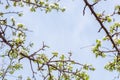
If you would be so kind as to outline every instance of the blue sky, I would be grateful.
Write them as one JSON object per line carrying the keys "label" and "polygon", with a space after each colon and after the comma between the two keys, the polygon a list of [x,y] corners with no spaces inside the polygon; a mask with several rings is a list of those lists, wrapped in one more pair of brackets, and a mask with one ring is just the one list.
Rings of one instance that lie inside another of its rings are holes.
{"label": "blue sky", "polygon": [[[50,46],[49,52],[56,51],[60,52],[58,53],[63,53],[65,54],[70,51],[73,53],[73,58],[77,61],[84,63],[92,64],[96,67],[96,71],[94,72],[89,72],[90,76],[91,76],[90,80],[95,80],[103,78],[101,79],[104,80],[111,80],[113,79],[115,74],[113,73],[111,73],[103,69],[103,67],[109,59],[102,59],[100,58],[96,59],[95,57],[90,50],[91,50],[91,47],[80,49],[80,48],[85,46],[94,44],[96,39],[96,38],[100,39],[102,38],[104,33],[102,31],[102,35],[99,33],[97,33],[99,26],[92,15],[89,14],[91,14],[87,8],[86,13],[85,17],[84,15],[83,17],[82,12],[84,5],[85,4],[81,1],[77,0],[73,1],[67,0],[65,1],[61,1],[62,5],[66,7],[66,11],[63,13],[54,11],[50,13],[46,14],[45,13],[38,10],[37,13],[31,13],[25,9],[25,14],[23,18],[20,19],[24,21],[26,22],[24,23],[29,23],[25,25],[27,25],[34,31],[33,33],[29,33],[28,38],[29,39],[34,42],[36,47],[34,48],[37,48],[41,43],[43,41],[48,45]],[[49,53],[48,54],[49,56]]]}
{"label": "blue sky", "polygon": [[[82,13],[84,5],[83,1],[77,0],[71,1],[73,0],[66,0],[64,1],[62,0],[60,4],[66,7],[66,11],[64,13],[60,12],[53,11],[49,13],[45,14],[45,13],[38,10],[37,11],[36,13],[30,13],[29,9],[28,7],[20,9],[19,11],[23,10],[24,14],[24,16],[20,18],[17,19],[17,21],[25,24],[29,29],[33,31],[34,32],[30,32],[26,33],[28,34],[27,40],[33,42],[34,42],[34,46],[33,51],[36,50],[41,46],[43,40],[49,47],[50,45],[50,49],[47,49],[48,54],[48,56],[50,52],[56,51],[60,53],[65,54],[69,52],[70,50],[73,54],[73,59],[74,59],[79,62],[84,63],[92,64],[96,67],[96,71],[92,72],[88,72],[90,76],[90,80],[96,80],[100,79],[105,80],[112,80],[116,74],[112,72],[109,72],[103,69],[103,67],[107,62],[111,60],[109,57],[105,59],[100,58],[96,59],[94,55],[93,55],[91,51],[91,47],[81,48],[82,47],[95,44],[95,40],[97,39],[101,39],[103,37],[104,33],[102,30],[101,33],[97,33],[97,32],[100,27],[99,25],[88,9],[86,9],[86,13],[84,17],[82,14]],[[99,11],[103,10],[102,8],[108,9],[108,12],[111,11],[110,7],[113,7],[114,4],[118,4],[118,2],[116,2],[120,0],[116,0],[112,2],[108,1],[108,3],[103,2],[102,5],[98,5],[98,6],[96,10],[97,12],[99,8]],[[28,73],[26,72],[25,72],[26,74]],[[26,65],[27,67],[27,64]]]}

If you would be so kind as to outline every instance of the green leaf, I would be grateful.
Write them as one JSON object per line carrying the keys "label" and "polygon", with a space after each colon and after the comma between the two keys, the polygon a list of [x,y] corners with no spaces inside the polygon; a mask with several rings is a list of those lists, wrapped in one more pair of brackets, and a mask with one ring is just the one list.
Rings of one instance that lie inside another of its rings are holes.
{"label": "green leaf", "polygon": [[106,16],[107,21],[110,22],[113,20],[109,17],[111,16]]}
{"label": "green leaf", "polygon": [[18,80],[22,80],[22,75],[19,75],[18,78]]}
{"label": "green leaf", "polygon": [[17,23],[18,28],[23,28],[23,24],[19,23],[18,25]]}
{"label": "green leaf", "polygon": [[23,64],[17,63],[13,66],[16,70],[21,69],[23,68],[22,65]]}
{"label": "green leaf", "polygon": [[30,76],[29,78],[28,76],[27,80],[31,80]]}
{"label": "green leaf", "polygon": [[3,14],[4,13],[0,12],[0,16],[3,16]]}
{"label": "green leaf", "polygon": [[14,18],[11,18],[12,26],[16,25],[15,24],[15,22]]}
{"label": "green leaf", "polygon": [[15,1],[14,0],[13,6],[16,7],[17,6],[17,2]]}
{"label": "green leaf", "polygon": [[115,11],[116,10],[120,9],[120,5],[116,5],[115,7]]}
{"label": "green leaf", "polygon": [[52,10],[50,9],[52,8],[48,7],[45,9],[47,14],[49,12]]}
{"label": "green leaf", "polygon": [[30,43],[29,46],[32,47],[33,47],[34,43]]}
{"label": "green leaf", "polygon": [[19,13],[18,15],[19,17],[23,16],[23,13]]}
{"label": "green leaf", "polygon": [[117,43],[120,44],[120,39],[118,39]]}
{"label": "green leaf", "polygon": [[42,6],[45,4],[44,1],[40,1],[39,4]]}
{"label": "green leaf", "polygon": [[6,4],[5,9],[7,9],[11,6],[7,5]]}
{"label": "green leaf", "polygon": [[94,3],[98,2],[100,0],[93,0]]}
{"label": "green leaf", "polygon": [[90,68],[90,70],[95,71],[95,68]]}
{"label": "green leaf", "polygon": [[83,67],[83,69],[88,70],[89,68],[89,66],[85,64]]}
{"label": "green leaf", "polygon": [[57,57],[58,56],[58,52],[53,52],[53,54],[52,52],[53,56]]}
{"label": "green leaf", "polygon": [[65,59],[65,56],[63,55],[61,55],[60,59],[63,60]]}
{"label": "green leaf", "polygon": [[9,71],[10,74],[13,74],[14,72],[14,70]]}
{"label": "green leaf", "polygon": [[62,8],[61,11],[64,12],[65,10],[65,8]]}
{"label": "green leaf", "polygon": [[31,7],[30,10],[32,12],[36,12],[36,9],[33,7]]}

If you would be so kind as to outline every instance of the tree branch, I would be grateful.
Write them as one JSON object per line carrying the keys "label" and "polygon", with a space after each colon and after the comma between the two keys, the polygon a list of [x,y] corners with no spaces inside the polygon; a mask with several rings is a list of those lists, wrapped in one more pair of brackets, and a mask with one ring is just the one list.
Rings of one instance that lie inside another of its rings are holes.
{"label": "tree branch", "polygon": [[114,41],[106,28],[100,20],[93,8],[93,6],[89,4],[90,3],[86,0],[84,0],[85,4],[85,6],[89,6],[88,7],[96,19],[100,25],[101,27],[105,32],[109,38],[111,42],[112,43],[114,48],[115,48],[118,53],[118,55],[120,55],[120,51],[116,45]]}

